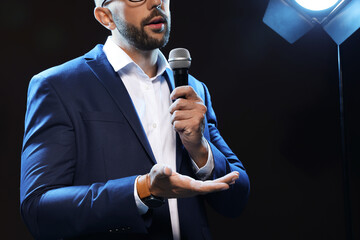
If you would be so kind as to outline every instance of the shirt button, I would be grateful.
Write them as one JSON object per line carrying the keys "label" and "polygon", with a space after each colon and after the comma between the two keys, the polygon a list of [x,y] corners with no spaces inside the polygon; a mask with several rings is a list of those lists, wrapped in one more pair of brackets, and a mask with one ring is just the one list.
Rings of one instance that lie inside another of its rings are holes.
{"label": "shirt button", "polygon": [[152,126],[154,127],[152,128],[157,128],[157,124],[155,123],[154,122]]}
{"label": "shirt button", "polygon": [[150,86],[148,85],[146,85],[145,88],[145,90],[150,90]]}

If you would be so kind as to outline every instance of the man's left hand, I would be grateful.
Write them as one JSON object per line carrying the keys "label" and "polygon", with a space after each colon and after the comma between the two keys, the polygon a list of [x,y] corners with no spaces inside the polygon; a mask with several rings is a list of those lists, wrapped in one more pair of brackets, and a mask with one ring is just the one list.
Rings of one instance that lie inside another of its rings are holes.
{"label": "man's left hand", "polygon": [[182,86],[174,89],[170,96],[172,100],[175,100],[169,109],[172,116],[171,121],[174,128],[176,132],[178,132],[182,142],[184,146],[190,154],[191,158],[195,161],[199,168],[203,167],[206,163],[208,155],[207,143],[203,136],[204,124],[205,115],[207,111],[207,108],[204,104],[202,100],[197,94],[191,86]]}

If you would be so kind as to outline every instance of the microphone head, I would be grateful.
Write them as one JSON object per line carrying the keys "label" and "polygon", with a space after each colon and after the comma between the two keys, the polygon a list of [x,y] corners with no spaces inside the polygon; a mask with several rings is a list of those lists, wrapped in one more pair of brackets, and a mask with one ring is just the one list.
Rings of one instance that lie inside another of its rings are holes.
{"label": "microphone head", "polygon": [[172,50],[171,50],[169,54],[169,58],[168,61],[170,66],[173,70],[176,69],[183,69],[181,68],[189,69],[191,64],[191,59],[192,61],[190,54],[188,50],[184,48],[177,48]]}

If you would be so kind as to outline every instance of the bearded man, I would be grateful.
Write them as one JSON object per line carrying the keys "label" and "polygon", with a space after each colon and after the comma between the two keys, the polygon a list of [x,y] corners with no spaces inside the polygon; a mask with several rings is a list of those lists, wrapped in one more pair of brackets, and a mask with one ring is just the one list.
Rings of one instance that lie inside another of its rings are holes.
{"label": "bearded man", "polygon": [[104,45],[98,45],[85,55],[35,75],[29,85],[21,168],[21,184],[20,195],[22,216],[32,235],[37,239],[207,239],[211,239],[204,206],[206,200],[215,210],[227,216],[239,216],[247,201],[249,192],[249,180],[243,165],[227,145],[219,133],[208,90],[204,84],[189,75],[189,85],[175,88],[172,70],[159,48],[165,46],[170,37],[170,0],[96,0],[94,14],[99,23],[109,30],[111,34]]}

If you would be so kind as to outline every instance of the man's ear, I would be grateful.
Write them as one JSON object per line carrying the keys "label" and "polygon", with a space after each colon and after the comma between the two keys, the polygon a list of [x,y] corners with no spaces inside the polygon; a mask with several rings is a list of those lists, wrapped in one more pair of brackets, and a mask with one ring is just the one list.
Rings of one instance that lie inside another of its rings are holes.
{"label": "man's ear", "polygon": [[94,15],[98,22],[106,28],[111,31],[115,29],[116,27],[116,26],[113,20],[111,11],[107,8],[101,7],[96,7],[94,10]]}

